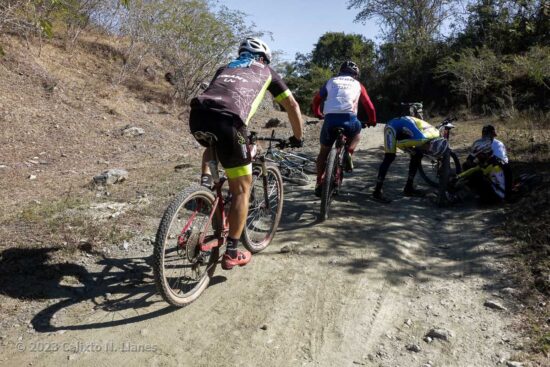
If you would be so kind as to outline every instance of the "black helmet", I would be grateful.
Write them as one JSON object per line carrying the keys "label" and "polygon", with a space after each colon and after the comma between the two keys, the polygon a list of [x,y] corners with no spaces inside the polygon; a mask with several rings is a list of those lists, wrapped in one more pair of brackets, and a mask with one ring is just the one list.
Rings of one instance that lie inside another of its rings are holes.
{"label": "black helmet", "polygon": [[482,127],[482,136],[492,136],[490,137],[496,136],[496,132],[494,126],[489,124]]}
{"label": "black helmet", "polygon": [[343,62],[340,67],[339,74],[347,74],[357,78],[360,74],[359,67],[352,61],[348,60],[348,61]]}

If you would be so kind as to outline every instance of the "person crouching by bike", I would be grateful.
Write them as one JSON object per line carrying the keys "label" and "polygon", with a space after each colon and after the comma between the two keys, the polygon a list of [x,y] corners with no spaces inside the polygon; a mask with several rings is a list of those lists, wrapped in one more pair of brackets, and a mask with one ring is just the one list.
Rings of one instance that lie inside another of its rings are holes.
{"label": "person crouching by bike", "polygon": [[[237,58],[225,66],[218,69],[206,90],[191,101],[190,128],[193,134],[200,131],[213,133],[217,139],[216,147],[218,158],[226,173],[232,198],[232,202],[229,215],[229,231],[227,241],[227,248],[222,261],[222,268],[226,270],[247,264],[251,258],[250,252],[237,250],[238,242],[245,224],[248,211],[250,190],[252,179],[251,155],[248,148],[247,133],[246,127],[267,90],[273,95],[275,100],[286,109],[294,134],[289,140],[292,147],[299,147],[303,146],[302,121],[301,112],[298,104],[279,74],[269,66],[272,56],[271,50],[262,40],[255,38],[246,38],[240,45]],[[211,159],[210,148],[203,152],[201,184],[212,188],[212,177],[208,164]],[[204,141],[198,140],[201,145],[207,147]]]}
{"label": "person crouching by bike", "polygon": [[[491,141],[491,145],[495,159],[498,161],[503,171],[505,178],[505,195],[506,199],[510,199],[511,195],[513,175],[509,162],[505,145],[500,140],[496,139],[497,134],[494,126],[489,124],[488,124],[482,127],[482,139],[486,139]],[[463,165],[463,169],[466,170],[477,165],[475,158],[472,154],[469,154]]]}
{"label": "person crouching by bike", "polygon": [[384,158],[379,168],[377,182],[373,194],[374,199],[383,203],[388,203],[392,200],[384,196],[382,188],[388,170],[396,156],[397,148],[405,149],[411,153],[409,166],[408,177],[403,193],[405,196],[414,197],[422,197],[426,195],[423,192],[414,188],[413,182],[425,152],[435,156],[441,156],[448,148],[448,143],[444,138],[440,138],[439,131],[434,127],[428,123],[420,119],[409,116],[405,116],[390,120],[386,125],[384,131],[384,145],[385,153]]}
{"label": "person crouching by bike", "polygon": [[505,176],[499,160],[495,154],[492,145],[492,140],[489,138],[483,138],[476,141],[472,146],[470,155],[475,159],[476,164],[458,175],[454,181],[450,183],[450,190],[455,202],[462,200],[468,195],[463,191],[466,189],[476,194],[479,198],[480,203],[485,204],[497,204],[502,202],[505,198]]}
{"label": "person crouching by bike", "polygon": [[[336,139],[334,128],[340,127],[344,128],[344,134],[348,140],[348,145],[345,166],[345,170],[349,172],[353,170],[352,156],[360,140],[360,132],[362,127],[367,126],[358,120],[357,115],[360,103],[368,117],[368,126],[376,126],[376,112],[364,86],[358,80],[360,73],[359,68],[353,61],[346,61],[341,64],[338,75],[328,80],[321,88],[315,96],[312,103],[312,110],[316,117],[324,120],[320,135],[320,148],[317,160],[317,177],[315,191],[315,196],[321,197],[322,181],[328,155]],[[321,111],[321,105],[324,101],[323,113]]]}

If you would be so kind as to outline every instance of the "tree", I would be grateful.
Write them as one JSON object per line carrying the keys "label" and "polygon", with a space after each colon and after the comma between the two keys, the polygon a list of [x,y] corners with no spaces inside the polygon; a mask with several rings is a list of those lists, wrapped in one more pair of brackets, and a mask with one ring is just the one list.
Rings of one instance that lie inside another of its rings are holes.
{"label": "tree", "polygon": [[351,60],[357,63],[361,69],[371,67],[375,59],[374,43],[357,34],[351,34],[328,32],[321,36],[319,40],[315,45],[314,49],[311,56],[311,62],[320,67],[337,71],[341,63],[346,60]]}
{"label": "tree", "polygon": [[407,39],[411,40],[415,47],[422,47],[428,42],[438,37],[440,33],[441,28],[447,19],[454,14],[454,5],[459,2],[455,0],[348,0],[348,8],[360,9],[356,17],[356,21],[361,22],[374,18],[378,19],[384,33],[386,40],[392,42],[401,42]]}
{"label": "tree", "polygon": [[483,96],[488,87],[493,83],[498,83],[498,71],[501,66],[499,61],[495,54],[488,48],[476,49],[469,48],[463,50],[453,57],[447,57],[442,60],[436,69],[436,73],[441,77],[450,76],[452,89],[465,97],[468,109],[471,109],[473,98],[477,96]]}
{"label": "tree", "polygon": [[537,46],[532,48],[525,55],[516,55],[513,59],[512,68],[511,72],[515,73],[516,77],[526,77],[538,85],[542,86],[548,90],[550,90],[550,47],[543,47]]}
{"label": "tree", "polygon": [[254,32],[245,20],[243,13],[222,7],[216,11],[210,1],[204,0],[161,0],[153,2],[148,0],[132,0],[129,4],[127,15],[123,22],[122,32],[130,36],[131,44],[127,52],[133,57],[129,58],[131,64],[139,65],[147,53],[152,52],[161,58],[165,68],[175,70],[173,81],[181,98],[186,102],[197,93],[202,82],[209,81],[215,70],[231,56],[235,56],[238,43],[246,36],[257,36],[259,32]]}
{"label": "tree", "polygon": [[545,0],[479,0],[468,7],[469,15],[464,30],[457,40],[456,44],[462,47],[468,47],[473,48],[487,46],[499,54],[507,54],[523,52],[537,44],[544,43],[549,44],[548,37],[550,30],[550,8]]}

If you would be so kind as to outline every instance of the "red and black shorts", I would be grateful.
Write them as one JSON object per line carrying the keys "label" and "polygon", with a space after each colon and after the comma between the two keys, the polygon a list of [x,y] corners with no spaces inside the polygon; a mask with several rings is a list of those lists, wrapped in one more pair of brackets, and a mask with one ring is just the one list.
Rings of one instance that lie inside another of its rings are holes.
{"label": "red and black shorts", "polygon": [[[243,176],[250,175],[252,171],[250,150],[248,144],[248,133],[245,126],[235,117],[218,112],[204,109],[192,109],[190,115],[189,124],[192,134],[199,131],[213,133],[217,138],[217,142],[216,147],[218,158],[225,170],[228,178],[235,178]],[[209,147],[204,141],[196,140],[203,146]]]}

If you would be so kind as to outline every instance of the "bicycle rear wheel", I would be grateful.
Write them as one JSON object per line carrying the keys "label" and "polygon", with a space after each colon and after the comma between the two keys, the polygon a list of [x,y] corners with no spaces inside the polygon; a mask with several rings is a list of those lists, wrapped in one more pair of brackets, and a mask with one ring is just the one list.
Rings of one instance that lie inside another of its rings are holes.
{"label": "bicycle rear wheel", "polygon": [[332,148],[328,156],[325,170],[325,174],[322,189],[321,197],[320,220],[323,221],[329,218],[330,205],[334,191],[336,187],[335,183],[337,166],[337,148]]}
{"label": "bicycle rear wheel", "polygon": [[[219,256],[219,247],[214,247],[208,252],[200,250],[199,243],[201,238],[208,240],[214,240],[220,235],[221,225],[221,216],[217,209],[212,206],[215,200],[213,193],[203,188],[197,187],[190,187],[176,196],[165,211],[157,232],[154,248],[154,256],[153,269],[156,286],[165,301],[176,307],[182,307],[196,300],[207,287],[216,267]],[[210,216],[213,210],[215,211],[210,222]]]}
{"label": "bicycle rear wheel", "polygon": [[266,173],[264,177],[260,166],[255,166],[253,172],[248,214],[245,226],[241,238],[245,247],[254,254],[265,249],[271,242],[275,235],[281,218],[283,206],[283,181],[278,168],[272,165],[266,165]]}
{"label": "bicycle rear wheel", "polygon": [[[433,187],[439,187],[439,175],[441,163],[441,159],[437,159],[430,156],[424,155],[422,159],[421,164],[418,169],[418,173],[424,180],[427,184]],[[458,157],[455,153],[451,151],[450,156],[449,177],[456,175],[462,172],[461,165]]]}

